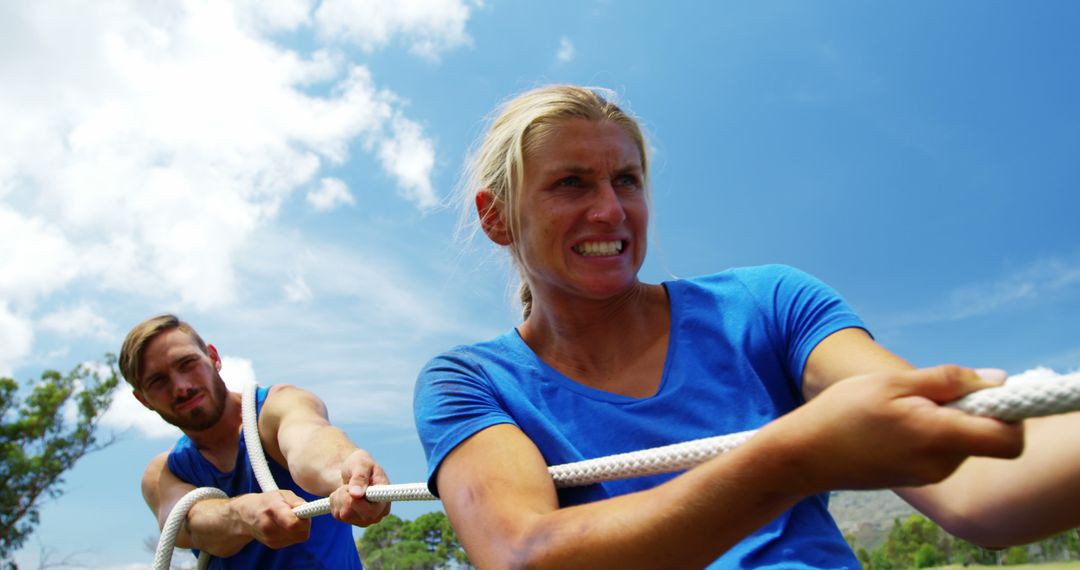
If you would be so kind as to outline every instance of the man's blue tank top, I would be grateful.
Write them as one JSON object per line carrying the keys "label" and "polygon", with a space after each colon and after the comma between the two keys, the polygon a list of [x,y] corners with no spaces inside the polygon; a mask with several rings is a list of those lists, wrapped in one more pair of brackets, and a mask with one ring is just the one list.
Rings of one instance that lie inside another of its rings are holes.
{"label": "man's blue tank top", "polygon": [[[310,537],[306,542],[275,550],[253,540],[235,555],[227,558],[213,558],[210,569],[236,568],[268,570],[305,569],[362,569],[351,526],[328,515],[313,517]],[[235,469],[227,474],[220,471],[200,454],[191,440],[185,435],[180,438],[168,456],[168,466],[171,472],[182,480],[198,487],[207,486],[218,488],[231,497],[261,491],[249,462],[245,440],[241,436]],[[285,469],[268,456],[268,461],[272,475],[279,488],[291,490],[307,502],[320,498],[301,489]],[[269,388],[258,388],[257,393],[257,415],[261,412]],[[193,550],[197,557],[199,551]]]}

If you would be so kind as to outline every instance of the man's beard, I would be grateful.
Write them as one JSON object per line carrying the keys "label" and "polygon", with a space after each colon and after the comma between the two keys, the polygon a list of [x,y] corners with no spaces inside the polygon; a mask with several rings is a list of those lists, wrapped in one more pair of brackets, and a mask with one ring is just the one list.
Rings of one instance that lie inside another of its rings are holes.
{"label": "man's beard", "polygon": [[[206,395],[214,406],[209,412],[200,406],[189,410],[187,417],[171,414],[159,414],[167,422],[185,431],[191,431],[195,432],[207,429],[215,425],[223,415],[227,400],[228,390],[218,372],[214,370],[214,381],[211,385],[210,390]],[[197,392],[190,397],[197,397],[199,393]],[[181,401],[173,404],[183,403]]]}

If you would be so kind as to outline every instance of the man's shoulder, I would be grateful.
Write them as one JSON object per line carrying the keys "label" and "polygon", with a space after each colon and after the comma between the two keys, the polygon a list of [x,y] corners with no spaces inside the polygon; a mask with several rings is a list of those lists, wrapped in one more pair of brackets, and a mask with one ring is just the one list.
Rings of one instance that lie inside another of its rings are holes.
{"label": "man's shoulder", "polygon": [[290,406],[306,402],[320,405],[324,405],[323,401],[314,392],[296,385],[288,384],[273,384],[266,388],[266,394],[263,400],[263,406],[269,405],[276,406],[286,405]]}
{"label": "man's shoulder", "polygon": [[153,457],[149,461],[145,470],[145,473],[150,473],[156,471],[160,471],[163,467],[167,469],[168,455],[173,452],[173,448],[159,453]]}

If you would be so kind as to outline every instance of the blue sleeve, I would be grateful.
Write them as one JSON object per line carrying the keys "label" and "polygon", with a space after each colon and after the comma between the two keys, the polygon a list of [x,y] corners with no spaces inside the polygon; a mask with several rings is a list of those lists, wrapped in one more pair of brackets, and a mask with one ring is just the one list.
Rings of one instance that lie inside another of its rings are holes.
{"label": "blue sleeve", "polygon": [[435,477],[440,464],[455,447],[474,434],[488,427],[503,423],[516,424],[503,407],[488,377],[470,354],[462,350],[453,350],[431,360],[420,372],[414,391],[414,417],[418,433],[427,458],[427,482],[429,490],[438,497]]}
{"label": "blue sleeve", "polygon": [[768,265],[759,267],[740,269],[737,273],[739,280],[749,289],[767,320],[770,335],[778,350],[785,358],[785,367],[800,388],[807,359],[814,348],[828,335],[845,328],[860,328],[869,332],[866,326],[846,301],[832,288],[808,274],[792,267],[783,265]]}

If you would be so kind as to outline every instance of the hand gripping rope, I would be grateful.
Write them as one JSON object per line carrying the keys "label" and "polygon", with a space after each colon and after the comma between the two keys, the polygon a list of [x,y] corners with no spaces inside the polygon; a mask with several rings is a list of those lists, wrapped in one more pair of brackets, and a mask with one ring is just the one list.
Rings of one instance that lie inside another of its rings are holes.
{"label": "hand gripping rope", "polygon": [[[556,488],[580,486],[606,481],[685,470],[731,450],[748,440],[757,430],[746,431],[548,467]],[[1012,421],[1076,411],[1080,411],[1080,372],[1057,378],[1014,380],[1001,386],[978,391],[946,405],[974,415]],[[242,401],[243,431],[252,467],[263,491],[276,490],[258,435],[255,411],[255,383],[248,383],[244,388]],[[177,533],[192,505],[199,500],[226,496],[220,490],[204,487],[189,491],[173,509],[162,531],[154,564],[155,570],[168,570]],[[367,488],[366,499],[373,502],[436,500],[423,482],[391,485],[372,485]],[[330,513],[329,498],[323,498],[294,508],[293,512],[301,519]],[[204,551],[199,559],[199,569],[205,568],[210,559]]]}

